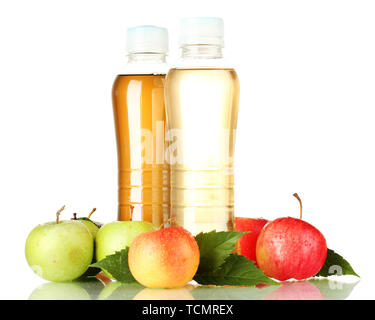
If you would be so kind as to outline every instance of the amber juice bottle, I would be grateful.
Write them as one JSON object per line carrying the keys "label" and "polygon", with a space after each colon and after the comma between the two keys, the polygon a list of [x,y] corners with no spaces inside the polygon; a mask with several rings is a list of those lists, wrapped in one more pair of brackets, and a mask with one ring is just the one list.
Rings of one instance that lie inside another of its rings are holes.
{"label": "amber juice bottle", "polygon": [[129,220],[138,220],[150,222],[159,227],[163,222],[169,218],[169,166],[165,158],[164,142],[165,138],[165,124],[166,120],[164,98],[164,82],[167,69],[165,61],[168,44],[168,37],[166,29],[152,26],[142,26],[128,29],[127,38],[128,64],[125,73],[118,75],[114,82],[112,92],[118,156],[118,220],[124,221]]}

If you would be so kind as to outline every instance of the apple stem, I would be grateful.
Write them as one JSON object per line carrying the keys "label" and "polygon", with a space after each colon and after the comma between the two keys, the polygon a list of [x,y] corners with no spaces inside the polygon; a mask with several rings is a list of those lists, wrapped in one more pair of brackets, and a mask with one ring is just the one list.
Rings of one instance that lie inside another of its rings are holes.
{"label": "apple stem", "polygon": [[169,222],[171,222],[177,218],[174,217],[172,217],[168,219],[161,223],[161,224],[158,228],[159,231],[163,226]]}
{"label": "apple stem", "polygon": [[65,205],[64,205],[57,211],[56,216],[56,224],[60,223],[59,222],[59,217],[61,213],[65,208]]}
{"label": "apple stem", "polygon": [[90,218],[92,214],[96,211],[96,208],[93,208],[91,212],[89,213],[88,218]]}
{"label": "apple stem", "polygon": [[302,221],[302,202],[298,194],[296,193],[294,193],[293,196],[296,197],[299,202],[300,206],[300,218]]}
{"label": "apple stem", "polygon": [[112,282],[112,279],[110,278],[105,274],[102,271],[98,273],[95,277],[101,282],[105,285],[107,285]]}
{"label": "apple stem", "polygon": [[130,221],[134,220],[133,219],[134,206],[132,205],[130,205]]}

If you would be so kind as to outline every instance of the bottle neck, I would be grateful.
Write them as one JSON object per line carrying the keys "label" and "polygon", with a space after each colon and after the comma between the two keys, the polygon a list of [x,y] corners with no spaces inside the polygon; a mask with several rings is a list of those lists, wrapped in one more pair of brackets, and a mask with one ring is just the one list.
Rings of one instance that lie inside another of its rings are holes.
{"label": "bottle neck", "polygon": [[218,45],[186,45],[182,46],[182,59],[219,59],[223,58],[222,51],[222,47]]}
{"label": "bottle neck", "polygon": [[128,56],[128,64],[133,64],[137,63],[146,64],[162,64],[166,63],[166,54],[164,53],[129,53]]}
{"label": "bottle neck", "polygon": [[125,74],[167,74],[168,68],[166,62],[166,53],[129,53],[127,57],[127,63],[125,67]]}

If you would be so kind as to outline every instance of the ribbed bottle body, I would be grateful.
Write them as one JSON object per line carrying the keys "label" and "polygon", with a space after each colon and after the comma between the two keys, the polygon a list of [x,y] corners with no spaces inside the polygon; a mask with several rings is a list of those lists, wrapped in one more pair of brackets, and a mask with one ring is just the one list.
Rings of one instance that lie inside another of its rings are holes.
{"label": "ribbed bottle body", "polygon": [[170,165],[171,211],[172,223],[182,226],[194,234],[213,230],[222,231],[233,229],[234,219],[233,163],[235,134],[237,123],[239,92],[239,82],[236,72],[229,68],[176,68],[170,70],[167,76],[165,90],[167,121],[168,132],[166,138],[170,144],[168,148]]}
{"label": "ribbed bottle body", "polygon": [[140,220],[150,222],[157,226],[169,218],[169,165],[166,161],[164,148],[165,134],[165,123],[166,119],[164,99],[164,88],[165,74],[131,74],[127,75],[119,75],[114,82],[112,94],[116,133],[118,157],[118,220]]}

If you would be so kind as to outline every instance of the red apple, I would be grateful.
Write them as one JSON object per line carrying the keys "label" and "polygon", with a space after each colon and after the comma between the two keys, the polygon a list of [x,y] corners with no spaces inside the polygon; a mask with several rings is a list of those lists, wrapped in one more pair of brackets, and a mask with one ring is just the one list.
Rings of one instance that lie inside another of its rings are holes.
{"label": "red apple", "polygon": [[148,232],[140,234],[134,239],[129,248],[128,261],[130,270],[135,279],[144,286],[151,288],[175,288],[183,286],[193,279],[198,267],[200,259],[199,248],[195,239],[188,231],[181,227],[176,226]]}
{"label": "red apple", "polygon": [[244,235],[238,240],[237,245],[237,252],[245,257],[250,260],[256,261],[256,243],[260,232],[264,226],[268,221],[268,220],[261,218],[252,218],[236,217],[235,220],[236,231],[240,232],[249,231],[250,233]]}
{"label": "red apple", "polygon": [[313,276],[320,271],[325,261],[327,253],[327,249],[326,240],[319,230],[310,224],[302,220],[290,217],[276,219],[266,225],[259,235],[256,246],[256,260],[260,269],[268,276],[283,281],[292,278],[300,280],[308,278]]}
{"label": "red apple", "polygon": [[[308,278],[313,276],[320,271],[325,261],[327,254],[327,247],[325,238],[319,230],[310,224],[300,219],[289,217],[279,218],[267,224],[262,230],[259,235],[256,246],[256,260],[259,267],[267,276],[283,281],[292,278],[300,280]],[[297,194],[295,194],[301,205],[301,216],[302,214],[302,204]]]}

